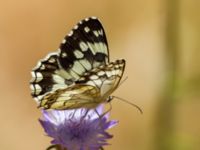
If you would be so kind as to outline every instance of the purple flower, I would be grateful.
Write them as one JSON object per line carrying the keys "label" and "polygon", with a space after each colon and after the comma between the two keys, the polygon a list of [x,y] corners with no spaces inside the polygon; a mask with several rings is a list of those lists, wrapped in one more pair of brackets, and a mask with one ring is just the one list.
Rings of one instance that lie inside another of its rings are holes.
{"label": "purple flower", "polygon": [[52,137],[54,139],[50,142],[53,144],[58,144],[62,146],[63,148],[67,148],[67,150],[98,150],[103,146],[108,145],[107,140],[107,139],[112,138],[112,134],[111,136],[106,130],[116,125],[118,121],[111,120],[113,121],[108,121],[109,114],[103,114],[103,105],[101,105],[96,108],[96,111],[92,109],[87,112],[87,109],[65,110],[43,110],[43,117],[39,120],[44,129],[48,136]]}

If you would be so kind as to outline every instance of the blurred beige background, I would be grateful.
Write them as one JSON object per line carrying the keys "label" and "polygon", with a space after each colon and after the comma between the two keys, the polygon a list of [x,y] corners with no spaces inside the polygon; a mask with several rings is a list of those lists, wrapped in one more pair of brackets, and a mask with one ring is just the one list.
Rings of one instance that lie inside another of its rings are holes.
{"label": "blurred beige background", "polygon": [[[114,138],[109,141],[112,145],[105,148],[107,150],[176,150],[200,150],[200,121],[199,117],[200,111],[200,49],[200,22],[199,17],[200,11],[199,2],[195,0],[172,1],[146,0],[141,1],[137,0],[126,0],[122,1],[114,0],[102,0],[98,1],[94,0],[61,0],[57,1],[49,0],[8,0],[6,1],[0,1],[0,81],[0,98],[1,102],[0,109],[0,131],[1,135],[0,140],[0,149],[9,150],[44,150],[49,144],[50,138],[45,136],[42,128],[37,120],[40,116],[40,111],[36,108],[36,104],[30,95],[29,82],[31,69],[35,66],[37,61],[42,58],[48,53],[57,49],[62,39],[79,20],[89,16],[98,16],[102,22],[107,34],[109,44],[111,61],[120,58],[126,59],[127,63],[124,77],[128,75],[128,79],[114,94],[130,101],[140,106],[145,113],[141,116],[136,109],[117,100],[112,102],[113,108],[111,117],[120,121],[119,125],[109,131],[114,134]],[[169,83],[176,83],[167,95],[165,91],[171,72],[175,77]],[[170,48],[170,39],[172,42],[172,48]],[[170,134],[167,134],[165,129],[169,130]],[[176,61],[174,65],[171,57]]]}

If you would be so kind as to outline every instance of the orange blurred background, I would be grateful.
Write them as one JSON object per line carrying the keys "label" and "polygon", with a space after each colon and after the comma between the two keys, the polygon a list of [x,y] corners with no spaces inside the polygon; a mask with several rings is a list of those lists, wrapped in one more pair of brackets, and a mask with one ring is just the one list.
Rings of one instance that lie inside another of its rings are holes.
{"label": "orange blurred background", "polygon": [[128,76],[128,80],[120,86],[120,87],[114,94],[130,101],[140,106],[145,113],[141,116],[136,109],[124,103],[117,100],[112,101],[113,108],[111,118],[121,121],[118,126],[109,131],[115,136],[110,141],[111,145],[104,148],[108,150],[200,150],[200,121],[199,117],[200,111],[200,41],[200,20],[199,16],[200,12],[200,5],[199,1],[193,0],[189,1],[185,0],[181,1],[175,0],[164,1],[154,0],[126,0],[122,1],[114,0],[103,0],[99,1],[91,0],[62,0],[58,1],[46,0],[14,0],[0,1],[0,84],[0,101],[1,99],[0,112],[1,123],[0,130],[0,149],[9,150],[43,150],[50,145],[50,138],[46,136],[38,121],[41,113],[36,107],[36,104],[30,95],[29,83],[31,70],[36,64],[38,60],[42,58],[48,53],[57,49],[63,38],[79,20],[89,16],[97,16],[101,21],[106,31],[109,44],[110,54],[111,61],[120,58],[126,59],[127,64],[124,77]]}

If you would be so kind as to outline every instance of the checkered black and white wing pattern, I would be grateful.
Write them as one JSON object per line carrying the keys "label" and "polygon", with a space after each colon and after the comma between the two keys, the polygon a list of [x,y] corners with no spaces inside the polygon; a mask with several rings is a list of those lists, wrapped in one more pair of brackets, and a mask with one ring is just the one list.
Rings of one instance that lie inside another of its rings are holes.
{"label": "checkered black and white wing pattern", "polygon": [[108,45],[104,30],[101,24],[97,18],[91,17],[92,18],[87,18],[79,22],[63,40],[57,52],[52,53],[48,54],[45,58],[39,61],[36,67],[32,70],[31,75],[32,73],[32,79],[30,83],[32,93],[31,93],[38,103],[41,103],[41,101],[45,95],[54,95],[56,90],[65,89],[76,84],[75,82],[79,80],[83,75],[85,73],[101,65],[105,65],[109,63]]}
{"label": "checkered black and white wing pattern", "polygon": [[90,17],[92,18],[86,18],[86,19],[79,22],[64,39],[60,46],[59,61],[61,67],[72,74],[74,74],[75,80],[76,80],[82,76],[86,71],[89,71],[101,65],[103,65],[107,64],[109,60],[108,47],[107,41],[104,30],[100,22],[94,17]]}
{"label": "checkered black and white wing pattern", "polygon": [[74,109],[83,107],[86,108],[94,108],[101,103],[106,102],[106,101],[110,94],[112,94],[118,86],[119,83],[123,74],[125,66],[125,60],[121,59],[123,60],[116,60],[115,62],[111,62],[107,65],[102,65],[93,69],[90,71],[85,73],[79,80],[75,82],[75,85],[69,87],[64,89],[58,89],[53,93],[55,94],[49,93],[46,94],[41,101],[40,106],[46,109]]}
{"label": "checkered black and white wing pattern", "polygon": [[106,65],[102,65],[94,69],[87,73],[76,82],[78,84],[84,84],[92,86],[97,88],[100,94],[99,101],[100,102],[101,100],[101,102],[105,101],[110,94],[117,88],[123,75],[125,67],[125,60],[123,59],[119,59],[114,62],[110,62],[110,63]]}
{"label": "checkered black and white wing pattern", "polygon": [[65,75],[65,71],[61,68],[59,67],[58,58],[58,54],[56,53],[49,53],[46,57],[38,62],[35,68],[31,71],[32,78],[30,82],[31,92],[31,94],[38,103],[46,93],[51,92],[57,89],[62,88],[66,88],[70,85],[73,84],[73,80],[71,79],[67,80],[64,78],[62,77]]}

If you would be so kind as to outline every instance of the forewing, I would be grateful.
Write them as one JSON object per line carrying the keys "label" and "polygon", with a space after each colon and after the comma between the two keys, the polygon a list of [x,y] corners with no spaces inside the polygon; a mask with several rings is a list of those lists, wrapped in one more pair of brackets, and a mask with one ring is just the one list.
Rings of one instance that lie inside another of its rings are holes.
{"label": "forewing", "polygon": [[74,84],[74,82],[78,80],[84,73],[89,71],[98,66],[101,65],[107,64],[109,59],[107,42],[104,30],[101,24],[97,18],[91,17],[93,18],[87,18],[79,22],[64,39],[61,44],[58,52],[48,54],[44,59],[40,60],[36,66],[31,73],[32,75],[32,79],[30,83],[32,96],[40,103],[40,101],[46,94],[50,94],[54,95],[56,90],[61,89],[65,89],[70,86]]}
{"label": "forewing", "polygon": [[98,67],[98,66],[107,64],[109,60],[108,47],[106,36],[103,28],[101,24],[97,18],[93,17],[89,18],[86,18],[86,19],[79,22],[64,39],[60,46],[59,61],[60,64],[65,70],[70,72],[76,75],[76,79],[74,80],[78,80],[84,73],[93,69],[94,68]]}
{"label": "forewing", "polygon": [[68,79],[66,79],[67,74],[63,69],[59,67],[58,62],[58,57],[57,53],[49,53],[44,59],[39,61],[36,67],[31,71],[32,78],[30,82],[31,91],[31,95],[39,102],[40,100],[46,93],[54,91],[61,88],[67,88],[68,86],[73,84],[73,78],[72,76],[68,76]]}

